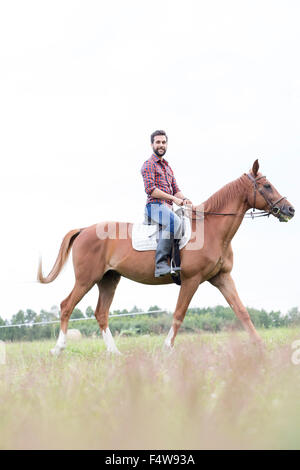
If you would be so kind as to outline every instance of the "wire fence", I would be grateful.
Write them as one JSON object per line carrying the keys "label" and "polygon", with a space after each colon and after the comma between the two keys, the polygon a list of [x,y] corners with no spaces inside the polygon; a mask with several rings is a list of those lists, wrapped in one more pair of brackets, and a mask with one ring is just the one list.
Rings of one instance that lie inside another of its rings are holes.
{"label": "wire fence", "polygon": [[[44,325],[60,323],[60,320],[53,320],[55,321],[39,322],[31,322],[19,324],[7,325],[1,325],[0,328],[9,328],[20,327],[24,326],[31,327],[35,325],[44,326]],[[142,312],[132,312],[120,314],[110,314],[109,317],[110,318],[127,316],[146,315],[160,313],[167,313],[167,311],[165,310],[152,310],[154,311]],[[69,322],[83,321],[92,320],[96,320],[96,318],[94,317],[84,317],[82,318],[70,319]]]}

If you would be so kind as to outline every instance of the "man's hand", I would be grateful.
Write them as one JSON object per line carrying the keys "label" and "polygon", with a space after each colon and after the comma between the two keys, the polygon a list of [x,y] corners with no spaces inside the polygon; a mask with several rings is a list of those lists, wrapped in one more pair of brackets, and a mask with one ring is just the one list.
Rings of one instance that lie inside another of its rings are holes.
{"label": "man's hand", "polygon": [[184,205],[188,205],[186,204],[190,205],[193,205],[191,200],[187,199],[184,199],[183,201]]}
{"label": "man's hand", "polygon": [[180,206],[184,205],[184,200],[180,198],[178,198],[174,196],[172,200],[173,200],[173,201],[176,205]]}
{"label": "man's hand", "polygon": [[190,210],[194,211],[196,210],[196,206],[193,205],[192,201],[188,199],[184,199],[183,202],[184,205],[189,206],[190,206]]}

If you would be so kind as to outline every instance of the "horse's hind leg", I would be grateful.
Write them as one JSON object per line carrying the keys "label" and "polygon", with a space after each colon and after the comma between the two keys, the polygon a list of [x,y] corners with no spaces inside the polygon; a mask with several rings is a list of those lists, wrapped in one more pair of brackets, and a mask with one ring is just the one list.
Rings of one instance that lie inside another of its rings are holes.
{"label": "horse's hind leg", "polygon": [[187,310],[191,300],[198,287],[200,282],[200,276],[195,276],[195,277],[182,281],[178,299],[175,311],[173,315],[173,321],[172,326],[166,338],[164,343],[164,347],[168,349],[172,348],[174,345],[175,338],[180,327],[184,319]]}
{"label": "horse's hind leg", "polygon": [[120,274],[115,271],[108,271],[104,276],[101,281],[97,283],[99,290],[99,297],[98,302],[95,313],[96,318],[99,324],[100,330],[102,334],[106,347],[109,352],[120,354],[119,350],[118,350],[111,333],[108,325],[109,309],[111,305],[117,286],[120,280]]}
{"label": "horse's hind leg", "polygon": [[76,282],[74,287],[72,291],[68,297],[64,300],[62,302],[60,306],[61,308],[61,326],[59,336],[57,342],[55,346],[50,352],[54,355],[59,355],[64,348],[65,350],[66,344],[66,337],[68,326],[69,319],[75,307],[85,294],[89,291],[92,286],[83,286]]}

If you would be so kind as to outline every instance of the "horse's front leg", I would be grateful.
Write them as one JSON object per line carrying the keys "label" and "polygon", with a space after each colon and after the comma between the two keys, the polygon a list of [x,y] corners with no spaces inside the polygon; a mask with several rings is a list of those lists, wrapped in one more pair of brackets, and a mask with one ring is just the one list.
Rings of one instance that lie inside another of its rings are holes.
{"label": "horse's front leg", "polygon": [[164,342],[164,346],[169,349],[173,347],[176,335],[184,319],[186,312],[191,300],[199,285],[200,281],[199,274],[198,276],[188,279],[184,279],[183,278],[175,311],[173,315],[173,321],[172,326]]}
{"label": "horse's front leg", "polygon": [[258,334],[252,322],[249,314],[246,308],[241,301],[239,297],[236,289],[235,284],[231,276],[230,272],[221,272],[213,278],[209,280],[210,283],[219,289],[234,312],[243,325],[245,329],[249,334],[252,340],[256,343],[262,345],[262,340]]}

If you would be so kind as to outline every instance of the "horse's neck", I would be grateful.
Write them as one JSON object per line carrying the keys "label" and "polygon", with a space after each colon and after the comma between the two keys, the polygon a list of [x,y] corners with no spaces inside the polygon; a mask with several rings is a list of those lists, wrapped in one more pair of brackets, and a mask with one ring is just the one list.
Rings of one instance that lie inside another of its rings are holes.
{"label": "horse's neck", "polygon": [[234,215],[209,215],[205,217],[205,223],[210,225],[213,231],[219,235],[223,244],[228,245],[238,229],[243,219],[244,214],[248,209],[248,205],[245,198],[247,181],[242,177],[226,185],[204,202],[204,211],[221,214],[236,214]]}

